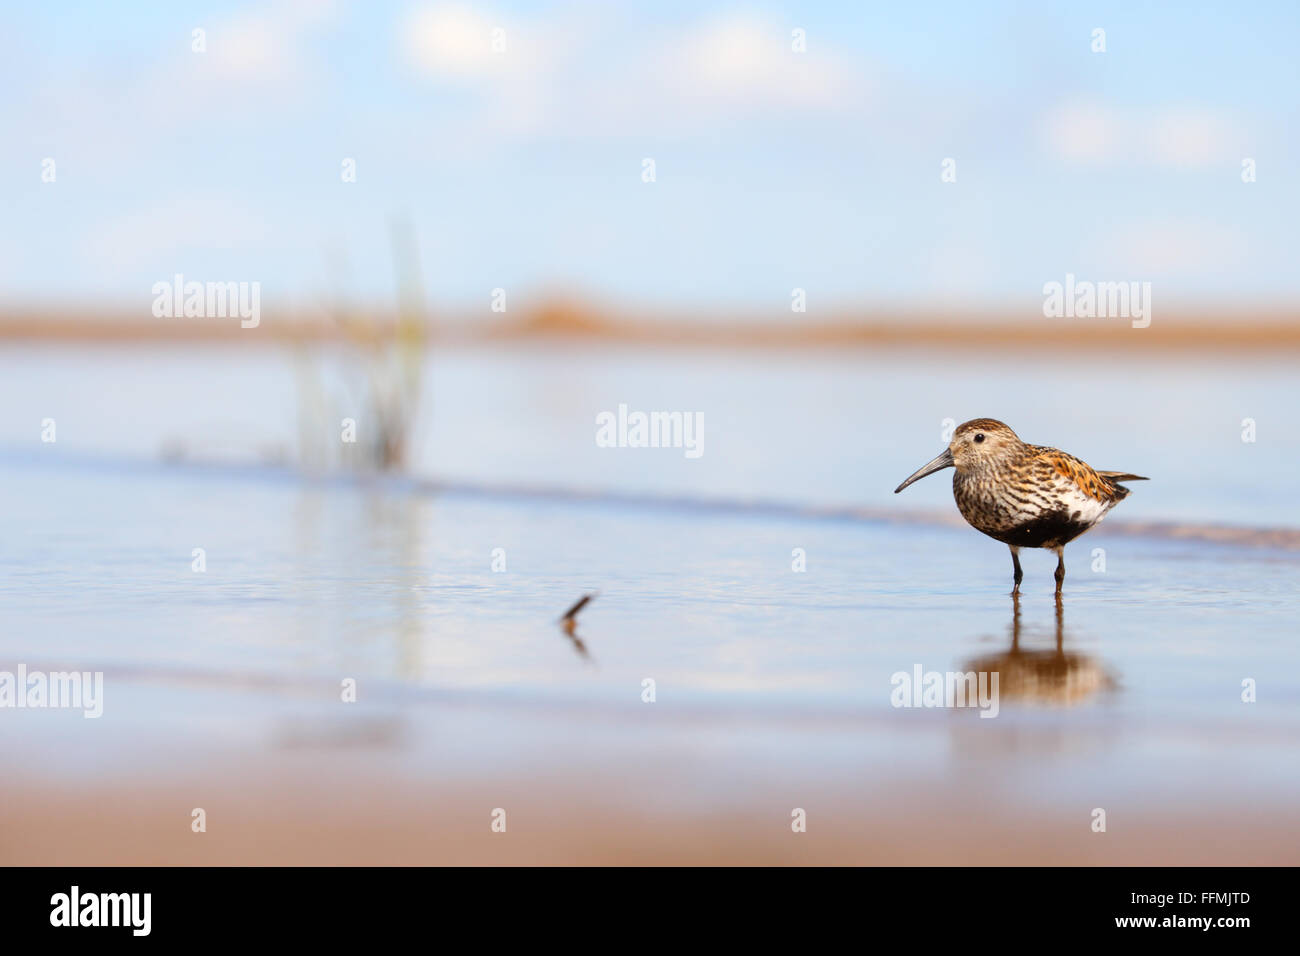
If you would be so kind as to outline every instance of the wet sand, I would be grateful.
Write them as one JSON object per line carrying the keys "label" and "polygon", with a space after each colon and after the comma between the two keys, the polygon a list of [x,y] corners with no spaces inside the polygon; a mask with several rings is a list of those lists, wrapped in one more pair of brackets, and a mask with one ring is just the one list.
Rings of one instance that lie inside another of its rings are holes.
{"label": "wet sand", "polygon": [[[0,740],[9,770],[0,825],[0,865],[717,865],[1295,865],[1300,862],[1300,830],[1290,769],[1271,763],[1293,749],[1286,726],[1245,728],[1223,720],[1136,718],[1114,706],[1123,686],[1091,679],[1107,668],[1088,654],[1066,649],[1070,670],[1087,672],[1071,689],[1047,676],[1059,670],[1051,641],[1034,628],[1007,653],[963,663],[998,668],[1006,679],[999,718],[985,722],[972,712],[772,705],[721,698],[636,704],[514,692],[421,690],[390,682],[361,681],[364,704],[340,705],[327,681],[299,683],[199,671],[162,674],[105,669],[109,705],[99,721],[26,711]],[[790,829],[794,809],[807,812],[807,832]],[[1098,805],[1107,811],[1106,833],[1091,829]],[[190,830],[195,807],[206,813],[206,832]],[[505,833],[491,829],[497,808],[505,810]],[[553,649],[579,661],[558,634]],[[606,634],[589,642],[605,650],[614,638]],[[614,675],[582,667],[596,681]]]}
{"label": "wet sand", "polygon": [[[809,813],[806,833],[790,831],[791,791],[787,788],[752,789],[695,809],[655,806],[649,785],[590,771],[580,776],[488,776],[472,784],[444,785],[392,776],[383,762],[290,757],[253,766],[243,762],[220,764],[152,786],[83,782],[74,788],[43,786],[19,779],[6,784],[0,865],[905,865],[1297,865],[1300,861],[1300,827],[1291,808],[1275,805],[1239,815],[1176,807],[1111,818],[1107,833],[1091,833],[1087,817],[1069,808],[1026,810],[956,793],[944,795],[913,786],[908,794],[886,799],[804,788],[799,805]],[[664,788],[693,768],[660,764],[640,767]],[[191,809],[200,804],[207,813],[207,833],[190,832]],[[491,832],[491,813],[506,808],[506,833]],[[869,795],[881,782],[863,778],[860,791]]]}

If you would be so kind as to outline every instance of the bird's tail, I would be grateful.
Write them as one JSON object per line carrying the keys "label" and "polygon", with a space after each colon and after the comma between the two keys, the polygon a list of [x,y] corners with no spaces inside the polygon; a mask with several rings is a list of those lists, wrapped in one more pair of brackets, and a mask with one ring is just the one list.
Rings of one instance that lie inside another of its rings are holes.
{"label": "bird's tail", "polygon": [[1129,473],[1110,471],[1100,471],[1098,474],[1115,482],[1133,481],[1142,480],[1149,480],[1148,478]]}

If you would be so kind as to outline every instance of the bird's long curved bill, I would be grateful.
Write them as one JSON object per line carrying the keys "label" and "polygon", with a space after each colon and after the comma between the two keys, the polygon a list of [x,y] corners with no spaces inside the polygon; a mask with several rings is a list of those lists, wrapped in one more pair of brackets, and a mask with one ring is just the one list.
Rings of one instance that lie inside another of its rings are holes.
{"label": "bird's long curved bill", "polygon": [[954,466],[954,461],[950,450],[946,450],[934,459],[923,466],[905,480],[896,488],[894,494],[898,493],[911,484],[937,471]]}

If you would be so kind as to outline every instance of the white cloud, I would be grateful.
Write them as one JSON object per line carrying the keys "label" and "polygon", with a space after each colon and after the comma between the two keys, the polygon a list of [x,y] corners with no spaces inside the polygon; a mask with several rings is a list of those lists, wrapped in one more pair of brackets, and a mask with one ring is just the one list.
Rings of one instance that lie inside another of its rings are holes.
{"label": "white cloud", "polygon": [[701,24],[661,53],[657,74],[665,89],[684,104],[697,105],[710,101],[732,109],[738,104],[770,109],[774,106],[831,109],[846,106],[865,91],[865,80],[848,61],[823,45],[814,44],[809,53],[792,52],[790,32],[774,22],[747,15],[735,15]]}
{"label": "white cloud", "polygon": [[[448,126],[461,124],[452,138],[464,149],[484,138],[492,139],[535,133],[563,113],[564,100],[573,96],[572,84],[574,53],[594,36],[592,18],[567,18],[561,13],[541,21],[506,17],[456,4],[439,4],[414,8],[398,23],[401,57],[416,75],[434,88],[448,85],[469,89],[478,95],[481,103],[457,119],[453,111],[445,121]],[[498,29],[503,49],[493,49]],[[445,150],[448,137],[440,131],[441,149]]]}
{"label": "white cloud", "polygon": [[315,75],[315,66],[308,55],[309,41],[313,35],[333,24],[337,10],[332,0],[279,0],[252,11],[235,13],[223,18],[196,23],[207,31],[206,53],[200,54],[184,51],[179,57],[187,67],[200,66],[199,70],[169,70],[173,75],[188,76],[179,92],[187,96],[210,95],[214,92],[226,92],[232,83],[247,89],[255,87],[259,96],[281,93],[301,94],[309,88]]}
{"label": "white cloud", "polygon": [[90,259],[110,268],[143,264],[174,251],[197,248],[216,249],[242,246],[259,241],[267,235],[268,227],[262,217],[223,197],[186,197],[119,217],[94,230],[87,238],[86,249]]}
{"label": "white cloud", "polygon": [[1177,108],[1159,115],[1150,130],[1146,144],[1147,153],[1151,161],[1159,165],[1183,167],[1204,167],[1237,159],[1230,148],[1233,137],[1227,123],[1219,117],[1199,108]]}
{"label": "white cloud", "polygon": [[[411,63],[421,72],[436,78],[458,78],[482,76],[491,72],[493,65],[490,41],[494,23],[470,8],[458,5],[441,5],[412,10],[403,26],[406,52]],[[503,60],[501,65],[508,66],[511,61]]]}
{"label": "white cloud", "polygon": [[[748,16],[732,16],[668,30],[659,28],[637,37],[633,48],[616,54],[605,48],[605,38],[618,28],[584,8],[533,20],[509,18],[454,3],[413,8],[399,25],[401,54],[416,74],[434,85],[454,85],[476,91],[482,101],[456,138],[462,142],[543,131],[558,138],[677,135],[717,122],[731,122],[775,112],[858,109],[870,86],[863,69],[824,44],[813,44],[808,53],[793,53],[789,30],[775,22]],[[490,44],[496,27],[504,31],[506,53],[494,53]]]}
{"label": "white cloud", "polygon": [[1221,272],[1246,260],[1248,249],[1247,237],[1236,228],[1211,221],[1191,219],[1169,219],[1165,220],[1143,220],[1117,224],[1107,229],[1106,234],[1090,243],[1085,250],[1086,260],[1101,274],[1118,277],[1131,276],[1138,278],[1167,275],[1196,276],[1209,272]]}
{"label": "white cloud", "polygon": [[296,58],[294,49],[286,42],[282,32],[271,18],[265,15],[248,15],[238,17],[221,24],[213,30],[208,54],[210,62],[222,73],[243,79],[267,79],[285,72]]}
{"label": "white cloud", "polygon": [[1239,138],[1234,128],[1224,117],[1203,108],[1191,106],[1166,107],[1156,112],[1123,112],[1091,101],[1071,101],[1057,106],[1044,117],[1042,126],[1043,140],[1047,150],[1066,162],[1084,165],[1125,165],[1196,169],[1236,163],[1239,159],[1236,144]]}
{"label": "white cloud", "polygon": [[1105,163],[1118,154],[1120,147],[1115,140],[1120,133],[1119,122],[1114,113],[1095,104],[1085,103],[1073,103],[1059,107],[1050,113],[1045,122],[1045,139],[1051,151],[1064,160],[1079,163]]}

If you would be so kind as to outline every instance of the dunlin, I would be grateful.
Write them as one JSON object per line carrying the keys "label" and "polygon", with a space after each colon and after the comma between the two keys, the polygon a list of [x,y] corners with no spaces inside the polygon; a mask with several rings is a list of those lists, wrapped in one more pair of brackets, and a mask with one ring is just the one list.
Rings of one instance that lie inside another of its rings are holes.
{"label": "dunlin", "polygon": [[1148,480],[1132,473],[1095,470],[1083,461],[1057,449],[1024,443],[1007,424],[991,419],[976,419],[958,426],[947,449],[900,484],[895,493],[927,475],[951,466],[956,469],[953,481],[954,497],[961,513],[970,526],[1010,546],[1014,571],[1014,594],[1018,593],[1023,574],[1019,559],[1020,547],[1053,549],[1059,558],[1054,580],[1059,595],[1065,575],[1063,546],[1101,521],[1112,507],[1131,493],[1120,481]]}

